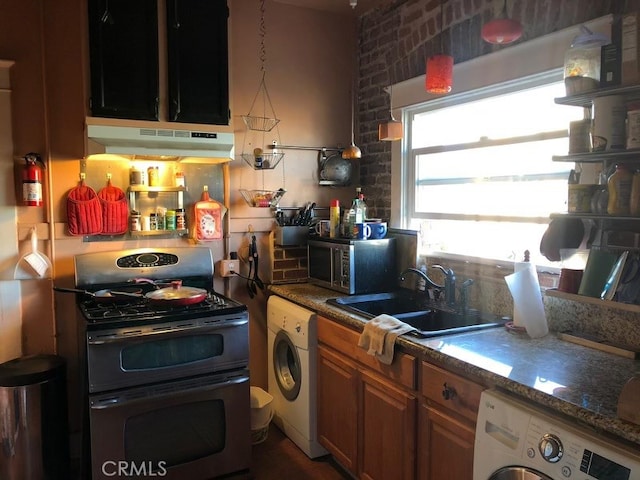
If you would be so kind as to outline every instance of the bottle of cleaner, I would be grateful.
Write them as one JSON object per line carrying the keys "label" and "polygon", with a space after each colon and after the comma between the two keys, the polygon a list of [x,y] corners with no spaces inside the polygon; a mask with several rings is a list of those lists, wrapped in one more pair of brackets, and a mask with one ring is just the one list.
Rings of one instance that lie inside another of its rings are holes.
{"label": "bottle of cleaner", "polygon": [[361,187],[357,187],[356,190],[358,202],[358,207],[362,212],[362,222],[366,221],[368,217],[368,212],[367,207]]}

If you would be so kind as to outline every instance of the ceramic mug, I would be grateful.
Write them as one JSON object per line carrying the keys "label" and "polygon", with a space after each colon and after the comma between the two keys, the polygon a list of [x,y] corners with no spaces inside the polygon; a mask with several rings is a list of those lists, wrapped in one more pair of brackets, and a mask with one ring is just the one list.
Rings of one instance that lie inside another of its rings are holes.
{"label": "ceramic mug", "polygon": [[355,228],[356,232],[356,238],[360,240],[364,240],[368,239],[371,235],[372,229],[370,225],[365,223],[358,223]]}
{"label": "ceramic mug", "polygon": [[387,233],[387,222],[373,222],[371,223],[367,222],[367,224],[371,230],[370,239],[381,239],[385,237]]}
{"label": "ceramic mug", "polygon": [[330,221],[328,220],[320,220],[315,226],[315,231],[317,235],[324,237],[328,237],[330,234]]}

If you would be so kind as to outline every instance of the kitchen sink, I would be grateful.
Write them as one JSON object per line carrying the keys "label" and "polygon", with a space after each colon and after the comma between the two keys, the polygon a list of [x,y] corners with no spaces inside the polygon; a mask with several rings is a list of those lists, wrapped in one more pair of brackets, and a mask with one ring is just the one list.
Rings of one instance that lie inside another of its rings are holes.
{"label": "kitchen sink", "polygon": [[370,319],[382,314],[388,314],[416,328],[411,334],[421,337],[430,337],[497,327],[505,325],[506,319],[489,313],[484,313],[474,309],[468,309],[460,311],[439,303],[433,303],[421,292],[417,292],[405,289],[397,291],[373,294],[357,295],[328,299],[327,303],[347,311]]}

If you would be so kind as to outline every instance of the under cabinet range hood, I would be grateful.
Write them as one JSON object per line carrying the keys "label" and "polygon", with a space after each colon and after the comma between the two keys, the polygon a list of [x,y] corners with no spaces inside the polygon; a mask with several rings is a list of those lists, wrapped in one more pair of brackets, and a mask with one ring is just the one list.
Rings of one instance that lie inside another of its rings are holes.
{"label": "under cabinet range hood", "polygon": [[223,163],[232,161],[234,157],[234,133],[216,132],[202,130],[124,126],[96,125],[87,124],[88,154],[87,159],[102,158],[106,155],[115,155],[131,159],[154,159],[173,160],[188,163]]}

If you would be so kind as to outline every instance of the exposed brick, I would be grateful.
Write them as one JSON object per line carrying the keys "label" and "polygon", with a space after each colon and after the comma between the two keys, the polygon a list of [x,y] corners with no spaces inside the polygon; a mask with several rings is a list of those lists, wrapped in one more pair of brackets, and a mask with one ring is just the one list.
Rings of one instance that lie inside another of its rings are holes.
{"label": "exposed brick", "polygon": [[[446,51],[451,52],[457,64],[506,47],[492,45],[481,40],[480,33],[483,24],[498,16],[502,12],[503,0],[444,0],[445,30],[441,33],[440,20],[440,0],[395,0],[391,5],[374,9],[361,17],[359,24],[359,44],[358,118],[357,143],[363,152],[359,182],[367,192],[368,204],[377,217],[388,218],[390,211],[390,143],[377,140],[377,127],[381,120],[388,118],[389,96],[382,93],[382,87],[418,76],[425,76],[425,58],[435,53],[440,53],[440,35]],[[524,33],[521,42],[611,13],[622,13],[640,10],[640,0],[509,0],[507,14],[523,23]]]}
{"label": "exposed brick", "polygon": [[276,270],[275,269],[272,273],[272,279],[275,281],[284,279],[284,272]]}
{"label": "exposed brick", "polygon": [[308,278],[308,273],[306,269],[299,269],[297,270],[290,270],[284,271],[284,278],[287,279],[297,279]]}
{"label": "exposed brick", "polygon": [[279,260],[274,262],[273,268],[276,269],[286,269],[299,268],[300,264],[299,259],[290,259],[288,260]]}
{"label": "exposed brick", "polygon": [[297,247],[293,247],[291,248],[287,248],[284,252],[284,258],[292,258],[305,257],[305,259],[307,255],[307,251],[306,248]]}

